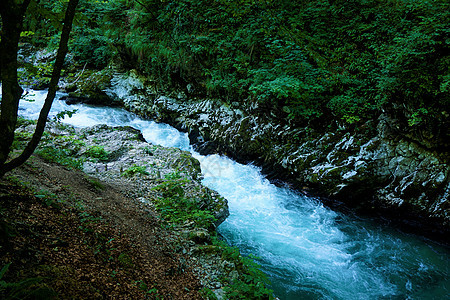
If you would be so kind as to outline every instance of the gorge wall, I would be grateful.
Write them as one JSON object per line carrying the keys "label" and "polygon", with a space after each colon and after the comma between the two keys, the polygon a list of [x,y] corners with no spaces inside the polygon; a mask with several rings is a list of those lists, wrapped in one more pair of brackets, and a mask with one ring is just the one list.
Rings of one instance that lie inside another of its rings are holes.
{"label": "gorge wall", "polygon": [[182,93],[176,97],[161,96],[133,72],[115,76],[106,92],[110,97],[120,100],[127,109],[140,115],[170,124],[188,133],[192,144],[201,154],[222,153],[242,162],[253,162],[262,167],[269,179],[281,179],[291,184],[294,188],[330,199],[330,203],[337,204],[341,202],[364,211],[379,212],[392,219],[401,219],[404,224],[420,228],[430,235],[445,236],[450,227],[450,191],[449,168],[443,156],[400,134],[395,121],[386,115],[381,115],[371,126],[376,128],[375,134],[369,134],[363,130],[329,132],[319,135],[312,133],[309,129],[292,127],[281,122],[272,115],[261,115],[257,107],[234,107],[215,100],[191,100]]}

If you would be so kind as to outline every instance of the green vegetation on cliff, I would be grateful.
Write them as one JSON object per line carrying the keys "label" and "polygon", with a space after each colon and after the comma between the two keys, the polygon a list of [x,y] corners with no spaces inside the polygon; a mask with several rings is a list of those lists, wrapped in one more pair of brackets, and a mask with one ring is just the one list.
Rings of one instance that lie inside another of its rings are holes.
{"label": "green vegetation on cliff", "polygon": [[262,113],[271,111],[300,125],[306,124],[322,126],[337,122],[341,125],[357,124],[378,116],[382,110],[386,110],[411,130],[425,129],[443,142],[447,134],[450,78],[449,71],[450,29],[448,23],[450,12],[448,1],[387,0],[253,1],[240,0],[224,1],[186,0],[182,1],[163,1],[147,0],[137,1],[112,0],[99,3],[85,2],[83,25],[76,29],[78,37],[72,42],[77,58],[93,66],[102,66],[111,58],[119,56],[127,66],[138,69],[152,78],[161,87],[171,86],[185,89],[189,83],[193,94],[219,97],[228,102],[258,103]]}

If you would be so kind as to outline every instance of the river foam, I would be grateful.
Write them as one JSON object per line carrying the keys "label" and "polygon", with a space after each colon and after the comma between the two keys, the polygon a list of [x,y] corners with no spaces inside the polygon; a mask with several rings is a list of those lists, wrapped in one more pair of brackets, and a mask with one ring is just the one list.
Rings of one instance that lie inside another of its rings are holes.
{"label": "river foam", "polygon": [[[450,271],[449,250],[417,236],[402,233],[385,225],[337,212],[323,206],[319,200],[282,187],[275,186],[262,176],[259,168],[251,165],[242,165],[220,155],[201,156],[193,151],[194,156],[200,161],[204,178],[202,183],[217,191],[229,201],[230,217],[217,229],[229,243],[238,247],[245,254],[254,254],[259,257],[258,262],[271,281],[276,296],[282,299],[448,299],[450,294]],[[51,113],[52,117],[61,111],[78,109],[72,118],[64,118],[64,122],[81,127],[103,124],[114,126],[131,126],[141,130],[145,139],[150,142],[192,151],[187,135],[168,125],[142,119],[129,112],[116,108],[87,106],[81,104],[68,106],[62,101],[55,100]],[[36,120],[45,95],[45,91],[34,91],[33,102],[21,101],[19,114]]]}

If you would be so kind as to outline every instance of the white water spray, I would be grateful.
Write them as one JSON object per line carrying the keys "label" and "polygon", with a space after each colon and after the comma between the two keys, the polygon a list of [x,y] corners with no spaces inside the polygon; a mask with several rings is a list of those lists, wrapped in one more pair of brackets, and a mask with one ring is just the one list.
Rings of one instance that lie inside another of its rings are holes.
{"label": "white water spray", "polygon": [[[242,165],[219,155],[202,156],[192,153],[201,163],[205,185],[217,191],[229,201],[230,216],[218,229],[231,245],[237,246],[245,254],[253,253],[260,258],[259,262],[271,281],[276,294],[281,299],[448,299],[450,288],[449,277],[450,273],[449,250],[388,228],[325,208],[317,199],[310,198],[286,188],[276,187],[262,176],[259,168],[249,165]],[[67,105],[62,101],[55,100],[50,116],[55,116],[59,111],[79,109],[72,118],[65,118],[64,122],[81,127],[103,124],[114,126],[131,126],[141,130],[145,139],[152,143],[190,150],[187,133],[181,133],[168,125],[141,119],[122,109],[81,105]],[[36,120],[46,92],[36,91],[32,102],[21,101],[19,114]]]}

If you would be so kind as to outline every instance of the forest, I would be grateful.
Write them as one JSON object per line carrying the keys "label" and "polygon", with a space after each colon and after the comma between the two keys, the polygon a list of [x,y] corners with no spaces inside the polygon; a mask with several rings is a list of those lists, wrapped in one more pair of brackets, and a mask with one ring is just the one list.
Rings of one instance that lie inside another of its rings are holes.
{"label": "forest", "polygon": [[[180,1],[144,0],[110,0],[106,1],[80,1],[69,48],[77,63],[95,69],[101,69],[113,64],[135,69],[154,80],[160,90],[185,90],[193,97],[214,97],[230,104],[257,105],[263,114],[270,112],[277,115],[281,121],[300,126],[310,126],[316,129],[355,128],[385,112],[399,120],[404,132],[428,138],[428,144],[441,150],[448,149],[450,88],[450,34],[448,1],[442,0],[425,1],[417,0],[335,0],[301,1],[241,0],[222,1],[184,0]],[[57,15],[63,12],[63,2],[41,1],[38,6],[29,8],[30,13],[40,12],[43,18],[27,18],[22,40],[41,47],[56,46],[58,22],[48,22],[49,14]]]}

